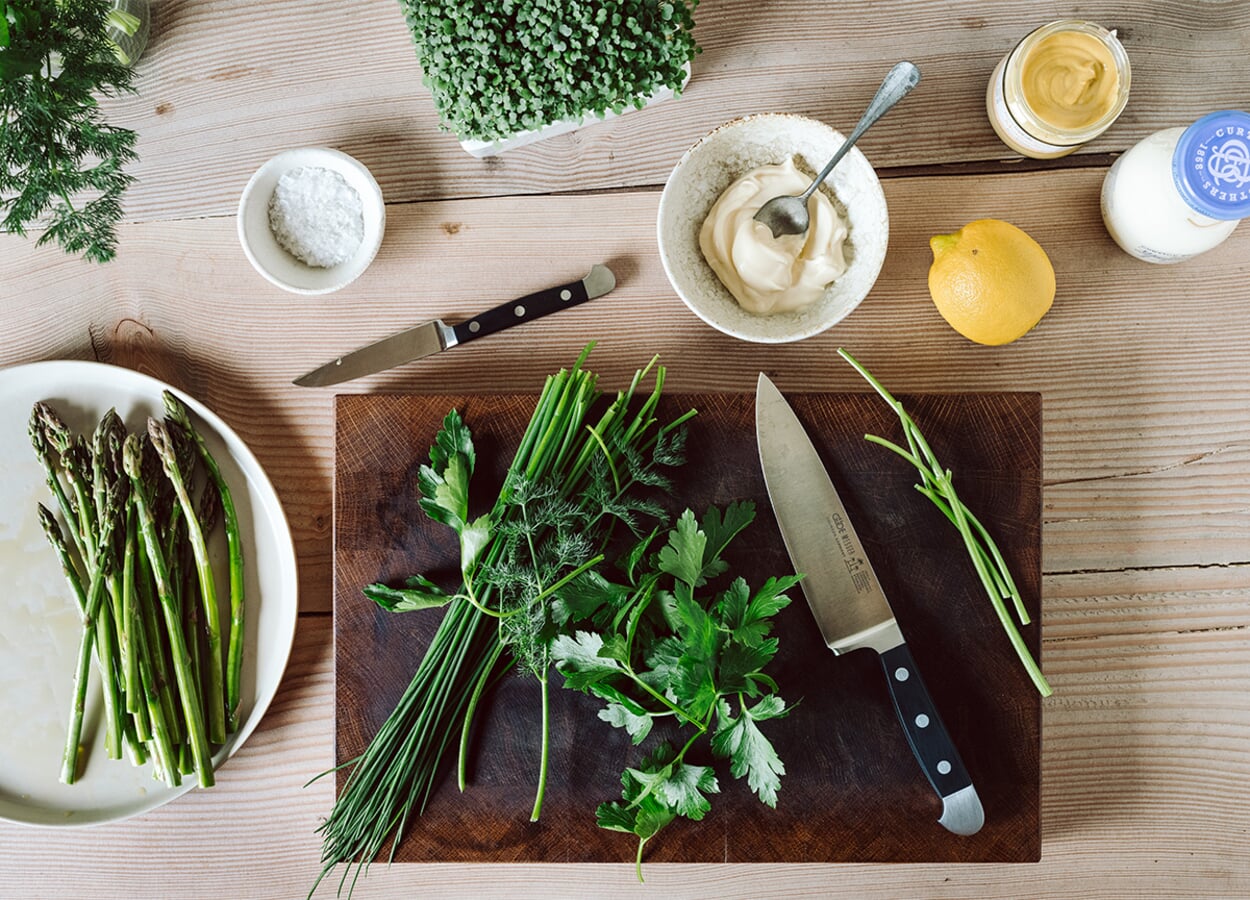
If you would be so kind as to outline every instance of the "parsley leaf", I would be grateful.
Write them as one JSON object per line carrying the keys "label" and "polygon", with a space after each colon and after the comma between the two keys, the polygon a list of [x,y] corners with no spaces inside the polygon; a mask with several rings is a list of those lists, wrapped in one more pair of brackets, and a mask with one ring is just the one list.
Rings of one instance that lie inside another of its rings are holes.
{"label": "parsley leaf", "polygon": [[770,742],[757,727],[756,722],[783,716],[787,713],[784,701],[775,695],[769,695],[760,700],[753,708],[741,705],[741,716],[734,718],[727,702],[723,699],[718,702],[718,727],[712,739],[713,753],[730,759],[732,775],[739,778],[746,775],[750,787],[766,805],[775,808],[781,775],[785,773],[784,765]]}
{"label": "parsley leaf", "polygon": [[720,792],[713,768],[683,763],[679,765],[664,779],[656,787],[656,792],[666,805],[681,815],[696,821],[701,820],[711,808],[710,801],[703,795]]}
{"label": "parsley leaf", "polygon": [[630,735],[634,744],[640,744],[651,732],[654,718],[647,710],[622,692],[603,683],[597,683],[591,686],[592,692],[608,700],[608,705],[597,714],[599,718],[615,727],[622,728]]}
{"label": "parsley leaf", "polygon": [[800,581],[802,576],[787,576],[782,578],[770,577],[752,598],[745,580],[736,579],[720,600],[718,611],[724,623],[735,639],[751,647],[759,644],[771,629],[771,618],[792,602],[784,593]]}
{"label": "parsley leaf", "polygon": [[706,547],[704,561],[706,579],[721,574],[729,567],[720,557],[732,540],[755,519],[755,504],[750,501],[739,501],[729,504],[723,515],[717,507],[710,507],[705,514],[702,524],[702,529],[706,536]]}
{"label": "parsley leaf", "polygon": [[704,562],[704,553],[707,543],[707,535],[699,529],[693,511],[686,510],[678,520],[676,528],[670,533],[667,545],[659,552],[659,569],[691,587],[698,587],[705,583],[703,576]]}
{"label": "parsley leaf", "polygon": [[417,575],[406,579],[406,588],[393,588],[383,584],[374,584],[366,586],[363,590],[365,596],[390,612],[404,612],[445,606],[452,598],[442,588],[422,576]]}
{"label": "parsley leaf", "polygon": [[601,656],[600,651],[604,645],[603,637],[596,633],[580,631],[573,636],[561,635],[555,638],[551,646],[551,656],[558,670],[564,676],[566,686],[573,689],[582,690],[598,682],[612,677],[622,672],[623,668],[619,661]]}
{"label": "parsley leaf", "polygon": [[418,487],[422,495],[420,505],[430,518],[455,529],[458,533],[465,528],[468,518],[468,486],[475,467],[475,452],[469,431],[458,411],[453,409],[447,415],[430,451],[430,463],[421,465],[418,471]]}

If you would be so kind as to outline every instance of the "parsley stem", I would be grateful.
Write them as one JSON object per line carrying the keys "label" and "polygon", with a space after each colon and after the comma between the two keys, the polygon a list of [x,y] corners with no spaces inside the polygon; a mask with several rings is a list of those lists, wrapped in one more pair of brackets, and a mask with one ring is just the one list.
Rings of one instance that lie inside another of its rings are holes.
{"label": "parsley stem", "polygon": [[[550,714],[547,672],[550,648],[510,644],[514,631],[524,637],[525,614],[604,559],[601,553],[577,563],[559,551],[560,564],[543,570],[537,587],[522,603],[509,598],[509,572],[525,574],[524,556],[544,553],[538,532],[552,528],[521,499],[534,486],[550,489],[555,503],[583,508],[585,525],[574,534],[593,548],[605,540],[613,518],[587,506],[602,501],[606,511],[630,507],[622,499],[650,464],[640,462],[665,433],[653,415],[663,380],[663,367],[655,368],[656,387],[633,416],[627,412],[643,376],[639,375],[602,413],[596,375],[582,368],[593,345],[588,343],[572,368],[548,376],[489,516],[490,534],[469,571],[463,571],[462,590],[451,600],[403,695],[359,757],[344,764],[351,769],[330,814],[318,831],[323,834],[321,881],[340,862],[347,865],[340,884],[345,885],[354,866],[353,883],[390,841],[392,856],[403,838],[411,815],[419,815],[437,786],[447,750],[458,747],[457,781],[462,791],[466,784],[473,720],[492,681],[521,657],[543,684],[543,737],[533,818],[541,812],[548,774]],[[599,468],[598,456],[606,456],[611,476]],[[471,445],[460,456],[471,458]]]}

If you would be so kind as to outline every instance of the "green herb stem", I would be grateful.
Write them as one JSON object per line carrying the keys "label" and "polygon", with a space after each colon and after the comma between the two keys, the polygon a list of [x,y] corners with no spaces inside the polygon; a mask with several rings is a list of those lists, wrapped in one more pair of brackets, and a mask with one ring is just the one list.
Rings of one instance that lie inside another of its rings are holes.
{"label": "green herb stem", "polygon": [[531,823],[539,821],[548,777],[549,759],[550,712],[549,681],[545,670],[538,678],[541,696],[541,732],[542,736],[540,754],[540,764],[538,780],[538,786],[530,819]]}
{"label": "green herb stem", "polygon": [[960,535],[977,575],[1014,650],[1041,696],[1049,696],[1052,691],[1003,601],[1010,598],[1021,625],[1030,625],[1030,619],[1010,570],[997,545],[985,527],[957,496],[950,471],[942,467],[928,442],[900,402],[846,350],[839,348],[838,353],[871,385],[898,417],[909,449],[875,435],[864,435],[867,441],[880,445],[910,462],[920,474],[921,484],[916,486],[952,523]]}

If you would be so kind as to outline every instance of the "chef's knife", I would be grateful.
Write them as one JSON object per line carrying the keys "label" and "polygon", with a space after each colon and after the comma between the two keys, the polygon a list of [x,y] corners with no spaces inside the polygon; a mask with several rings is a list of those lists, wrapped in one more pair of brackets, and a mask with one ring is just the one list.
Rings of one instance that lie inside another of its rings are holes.
{"label": "chef's knife", "polygon": [[394,367],[505,329],[594,299],[615,288],[615,278],[611,270],[597,263],[584,278],[578,281],[536,292],[496,307],[457,325],[449,326],[440,320],[432,320],[400,332],[349,353],[298,378],[294,383],[301,386],[316,387],[336,384]]}
{"label": "chef's knife", "polygon": [[758,382],[756,404],[757,439],[767,490],[795,571],[805,573],[801,586],[828,647],[837,655],[866,647],[878,652],[897,714],[916,758],[944,805],[939,823],[955,834],[972,835],[983,826],[984,814],[980,799],[921,678],[886,597],[822,461],[797,416],[774,384],[762,372]]}

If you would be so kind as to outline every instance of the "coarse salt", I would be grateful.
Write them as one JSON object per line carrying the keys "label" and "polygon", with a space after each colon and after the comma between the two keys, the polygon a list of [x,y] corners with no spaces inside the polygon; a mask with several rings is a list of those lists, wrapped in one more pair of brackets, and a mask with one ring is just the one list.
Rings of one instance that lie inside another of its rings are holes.
{"label": "coarse salt", "polygon": [[363,240],[364,228],[361,198],[356,190],[338,173],[322,167],[303,166],[281,175],[269,203],[269,226],[281,248],[309,266],[327,268],[339,265],[353,256]]}

